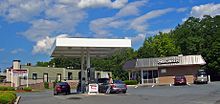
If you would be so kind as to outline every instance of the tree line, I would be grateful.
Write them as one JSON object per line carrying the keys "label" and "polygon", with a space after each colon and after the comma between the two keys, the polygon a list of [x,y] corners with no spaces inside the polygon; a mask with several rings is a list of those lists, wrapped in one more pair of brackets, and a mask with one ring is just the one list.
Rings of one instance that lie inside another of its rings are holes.
{"label": "tree line", "polygon": [[[128,48],[124,50],[120,50],[114,53],[111,57],[105,58],[93,58],[91,62],[91,66],[97,70],[101,70],[112,71],[114,77],[112,78],[125,80],[128,79],[128,72],[122,70],[122,67],[125,62],[137,58],[145,58],[160,57],[175,56],[180,54],[185,55],[198,55],[196,54],[202,55],[206,62],[206,65],[202,66],[202,69],[206,69],[207,73],[211,75],[211,80],[219,80],[220,72],[220,16],[218,15],[214,17],[208,16],[210,15],[206,15],[201,18],[189,17],[184,23],[180,24],[174,29],[167,33],[160,32],[153,36],[146,38],[143,44],[139,49],[135,50],[131,48]],[[38,62],[36,66],[46,66],[50,65],[50,66],[55,64],[56,67],[67,67],[75,69],[80,69],[80,59],[70,58],[54,58],[47,62]]]}

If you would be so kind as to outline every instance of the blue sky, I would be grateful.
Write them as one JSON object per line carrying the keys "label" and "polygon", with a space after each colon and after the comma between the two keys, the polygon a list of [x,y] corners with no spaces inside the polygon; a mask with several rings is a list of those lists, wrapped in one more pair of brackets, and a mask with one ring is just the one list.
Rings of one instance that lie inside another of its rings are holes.
{"label": "blue sky", "polygon": [[49,51],[56,37],[84,37],[107,38],[128,38],[132,39],[132,47],[137,50],[142,44],[145,38],[157,34],[159,31],[164,32],[168,32],[176,26],[184,22],[188,17],[192,16],[200,18],[206,14],[213,16],[220,15],[220,0],[1,0],[0,3],[0,68],[3,69],[11,66],[12,60],[16,59],[20,59],[23,64],[28,62],[35,63],[38,61],[46,61],[50,60],[50,56]]}

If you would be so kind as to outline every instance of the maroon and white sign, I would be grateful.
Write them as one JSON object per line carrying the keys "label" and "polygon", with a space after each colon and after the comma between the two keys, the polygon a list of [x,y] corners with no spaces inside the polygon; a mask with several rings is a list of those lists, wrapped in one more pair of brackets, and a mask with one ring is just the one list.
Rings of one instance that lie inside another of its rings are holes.
{"label": "maroon and white sign", "polygon": [[28,73],[26,69],[12,69],[13,76],[27,76],[27,72]]}
{"label": "maroon and white sign", "polygon": [[92,93],[98,93],[98,84],[89,84],[89,91],[87,92]]}

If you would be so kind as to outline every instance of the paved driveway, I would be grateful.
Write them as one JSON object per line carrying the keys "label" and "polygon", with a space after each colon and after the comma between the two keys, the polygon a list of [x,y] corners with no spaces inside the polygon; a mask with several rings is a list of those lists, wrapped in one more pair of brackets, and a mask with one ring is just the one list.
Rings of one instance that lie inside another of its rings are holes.
{"label": "paved driveway", "polygon": [[130,87],[127,94],[120,94],[98,95],[82,95],[78,94],[66,95],[52,96],[53,92],[52,91],[48,91],[31,93],[22,93],[17,95],[21,95],[21,97],[20,104],[220,104],[220,82],[215,82],[206,85],[202,85],[180,86],[158,86],[151,88],[153,87],[140,87],[136,88]]}

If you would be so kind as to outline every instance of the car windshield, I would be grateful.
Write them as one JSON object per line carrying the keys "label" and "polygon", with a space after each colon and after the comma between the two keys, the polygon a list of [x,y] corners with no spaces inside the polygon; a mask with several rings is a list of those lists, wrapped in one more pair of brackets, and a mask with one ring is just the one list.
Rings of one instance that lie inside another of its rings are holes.
{"label": "car windshield", "polygon": [[184,78],[184,76],[175,76],[176,79],[180,79]]}
{"label": "car windshield", "polygon": [[61,82],[56,84],[60,85],[68,85],[68,83],[66,82]]}
{"label": "car windshield", "polygon": [[113,83],[118,84],[124,84],[124,82],[120,80],[114,80]]}
{"label": "car windshield", "polygon": [[107,78],[100,78],[99,80],[98,78],[98,83],[108,83],[109,79]]}
{"label": "car windshield", "polygon": [[205,77],[207,75],[206,72],[202,71],[203,72],[198,72],[198,76],[204,75]]}

